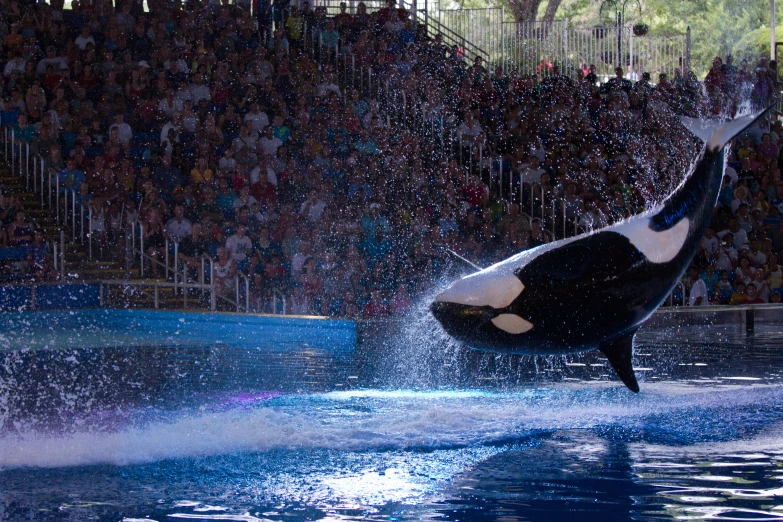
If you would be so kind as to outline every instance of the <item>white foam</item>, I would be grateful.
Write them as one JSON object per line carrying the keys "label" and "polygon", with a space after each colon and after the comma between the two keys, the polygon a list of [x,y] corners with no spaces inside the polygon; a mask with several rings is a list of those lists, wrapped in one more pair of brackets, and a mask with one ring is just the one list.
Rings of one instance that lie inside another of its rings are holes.
{"label": "white foam", "polygon": [[704,387],[700,393],[666,396],[667,384],[647,383],[639,395],[631,395],[622,388],[591,387],[532,390],[511,393],[467,392],[341,392],[284,399],[283,403],[250,410],[236,410],[179,417],[169,422],[155,422],[143,427],[131,427],[115,432],[82,431],[65,435],[54,435],[31,432],[0,437],[0,468],[77,466],[105,463],[119,465],[183,458],[270,450],[275,448],[355,450],[464,447],[496,442],[542,430],[591,428],[612,423],[634,427],[647,415],[731,407],[742,408],[752,404],[778,404],[783,398],[783,386],[735,388],[725,391]]}

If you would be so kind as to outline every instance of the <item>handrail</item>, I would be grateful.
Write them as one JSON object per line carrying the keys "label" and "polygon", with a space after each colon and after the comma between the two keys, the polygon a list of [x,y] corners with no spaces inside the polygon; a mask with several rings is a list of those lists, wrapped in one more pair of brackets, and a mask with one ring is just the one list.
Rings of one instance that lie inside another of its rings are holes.
{"label": "handrail", "polygon": [[678,281],[674,286],[665,301],[670,307],[674,306],[673,300],[674,294],[678,287],[682,289],[683,299],[683,306],[686,301],[686,289],[684,284],[682,281]]}
{"label": "handrail", "polygon": [[62,277],[66,277],[65,268],[65,232],[62,230],[60,230],[60,252],[59,250],[60,256],[60,267],[62,271],[61,273]]}
{"label": "handrail", "polygon": [[[203,260],[209,264],[209,271],[210,283],[214,289],[215,285],[214,276],[214,259],[208,254],[204,254],[202,257]],[[214,311],[217,305],[217,292],[213,291],[210,296],[210,309]]]}
{"label": "handrail", "polygon": [[69,194],[71,201],[70,205],[71,213],[70,211],[71,231],[71,241],[76,242],[76,192],[74,188],[64,186],[60,188],[63,190],[64,203],[63,207],[63,222],[67,228],[68,227],[69,217]]}
{"label": "handrail", "polygon": [[[187,309],[187,290],[192,289],[208,290],[211,294],[211,311],[215,311],[215,286],[211,284],[189,283],[174,283],[155,281],[104,280],[99,282],[102,285],[110,286],[135,287],[152,287],[153,291],[152,295],[153,303],[155,309],[160,309],[160,297],[159,290],[163,288],[183,289],[183,308]],[[150,296],[148,292],[140,290],[144,294]],[[103,296],[103,291],[101,288],[101,293]]]}
{"label": "handrail", "polygon": [[245,291],[244,308],[244,312],[249,312],[250,306],[250,281],[248,276],[242,272],[238,272],[237,274],[235,286],[236,296],[237,312],[243,311],[240,308],[240,284],[244,282]]}
{"label": "handrail", "polygon": [[140,278],[144,276],[144,264],[145,260],[164,268],[166,272],[165,278],[168,279],[169,273],[171,269],[168,262],[169,256],[169,239],[165,238],[164,246],[165,252],[165,258],[163,262],[146,253],[144,249],[144,223],[137,220],[132,223],[131,234],[135,236],[136,225],[139,229],[139,249],[136,250],[134,240],[133,247],[133,254],[139,254],[140,269],[139,267]]}

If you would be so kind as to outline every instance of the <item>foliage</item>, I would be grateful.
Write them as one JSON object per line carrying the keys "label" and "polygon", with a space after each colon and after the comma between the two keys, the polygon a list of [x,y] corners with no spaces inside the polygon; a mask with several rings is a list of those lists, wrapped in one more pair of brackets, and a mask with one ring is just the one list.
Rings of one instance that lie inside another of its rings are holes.
{"label": "foliage", "polygon": [[[663,34],[684,33],[689,25],[691,29],[691,63],[698,76],[703,77],[715,56],[734,55],[737,63],[744,58],[754,63],[761,57],[769,56],[769,0],[639,0],[642,8],[641,22],[649,25],[650,34]],[[601,2],[594,0],[563,0],[557,9],[556,19],[567,19],[578,25],[598,25]],[[520,3],[520,0],[452,0],[461,6],[474,8],[494,7],[511,2]],[[537,15],[540,20],[545,12],[550,0],[527,0],[537,4]],[[777,27],[777,33],[783,41],[783,27]]]}
{"label": "foliage", "polygon": [[[642,0],[642,22],[650,25],[650,34],[665,34],[682,33],[691,27],[691,64],[699,77],[705,74],[715,56],[723,57],[732,53],[738,63],[743,57],[754,63],[762,56],[769,56],[769,0],[686,0],[675,2],[668,0]],[[589,23],[596,20],[600,3],[583,0],[573,0],[558,13],[558,18],[565,17],[576,23]],[[779,27],[778,34],[783,35]]]}

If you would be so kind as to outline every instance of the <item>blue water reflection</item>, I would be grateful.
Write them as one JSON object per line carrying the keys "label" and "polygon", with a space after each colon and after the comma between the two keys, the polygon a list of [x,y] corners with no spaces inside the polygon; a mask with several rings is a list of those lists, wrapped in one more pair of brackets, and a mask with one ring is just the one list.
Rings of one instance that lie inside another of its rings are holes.
{"label": "blue water reflection", "polygon": [[[566,359],[538,361],[510,373],[482,359],[464,362],[475,355],[450,353],[448,366],[432,384],[397,388],[372,373],[385,367],[343,352],[338,358],[310,347],[263,355],[245,346],[196,346],[164,351],[150,344],[107,348],[101,356],[90,350],[4,351],[0,399],[0,520],[425,520],[775,520],[783,517],[783,387],[780,375],[783,341],[779,326],[764,326],[751,338],[735,327],[700,327],[642,331],[637,341],[637,365],[643,369],[642,393],[634,396],[612,378],[600,357],[589,354]],[[32,389],[26,379],[47,380],[58,383],[45,404],[32,402],[12,389]],[[449,372],[464,371],[463,364],[478,367],[456,387],[443,385]],[[160,371],[153,380],[137,369],[151,359]],[[279,373],[286,356],[301,363],[284,378]],[[112,391],[110,382],[129,383]],[[233,368],[229,376],[214,368]],[[399,357],[398,350],[382,357]]]}

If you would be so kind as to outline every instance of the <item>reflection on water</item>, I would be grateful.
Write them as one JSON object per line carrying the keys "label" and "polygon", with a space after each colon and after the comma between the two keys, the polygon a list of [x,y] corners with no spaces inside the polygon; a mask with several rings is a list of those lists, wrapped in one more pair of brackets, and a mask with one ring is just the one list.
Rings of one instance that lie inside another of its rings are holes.
{"label": "reflection on water", "polygon": [[[518,368],[502,358],[456,351],[432,356],[433,346],[413,346],[372,357],[330,353],[315,347],[279,350],[272,346],[187,346],[164,350],[149,344],[104,349],[5,351],[0,367],[0,520],[423,520],[775,520],[783,517],[783,385],[780,378],[783,342],[780,327],[764,326],[752,337],[733,327],[643,330],[637,338],[636,365],[641,368],[642,392],[635,396],[618,383],[598,354],[518,362]],[[430,382],[399,389],[374,372],[424,359],[439,368],[411,369],[411,374],[437,376]]]}

